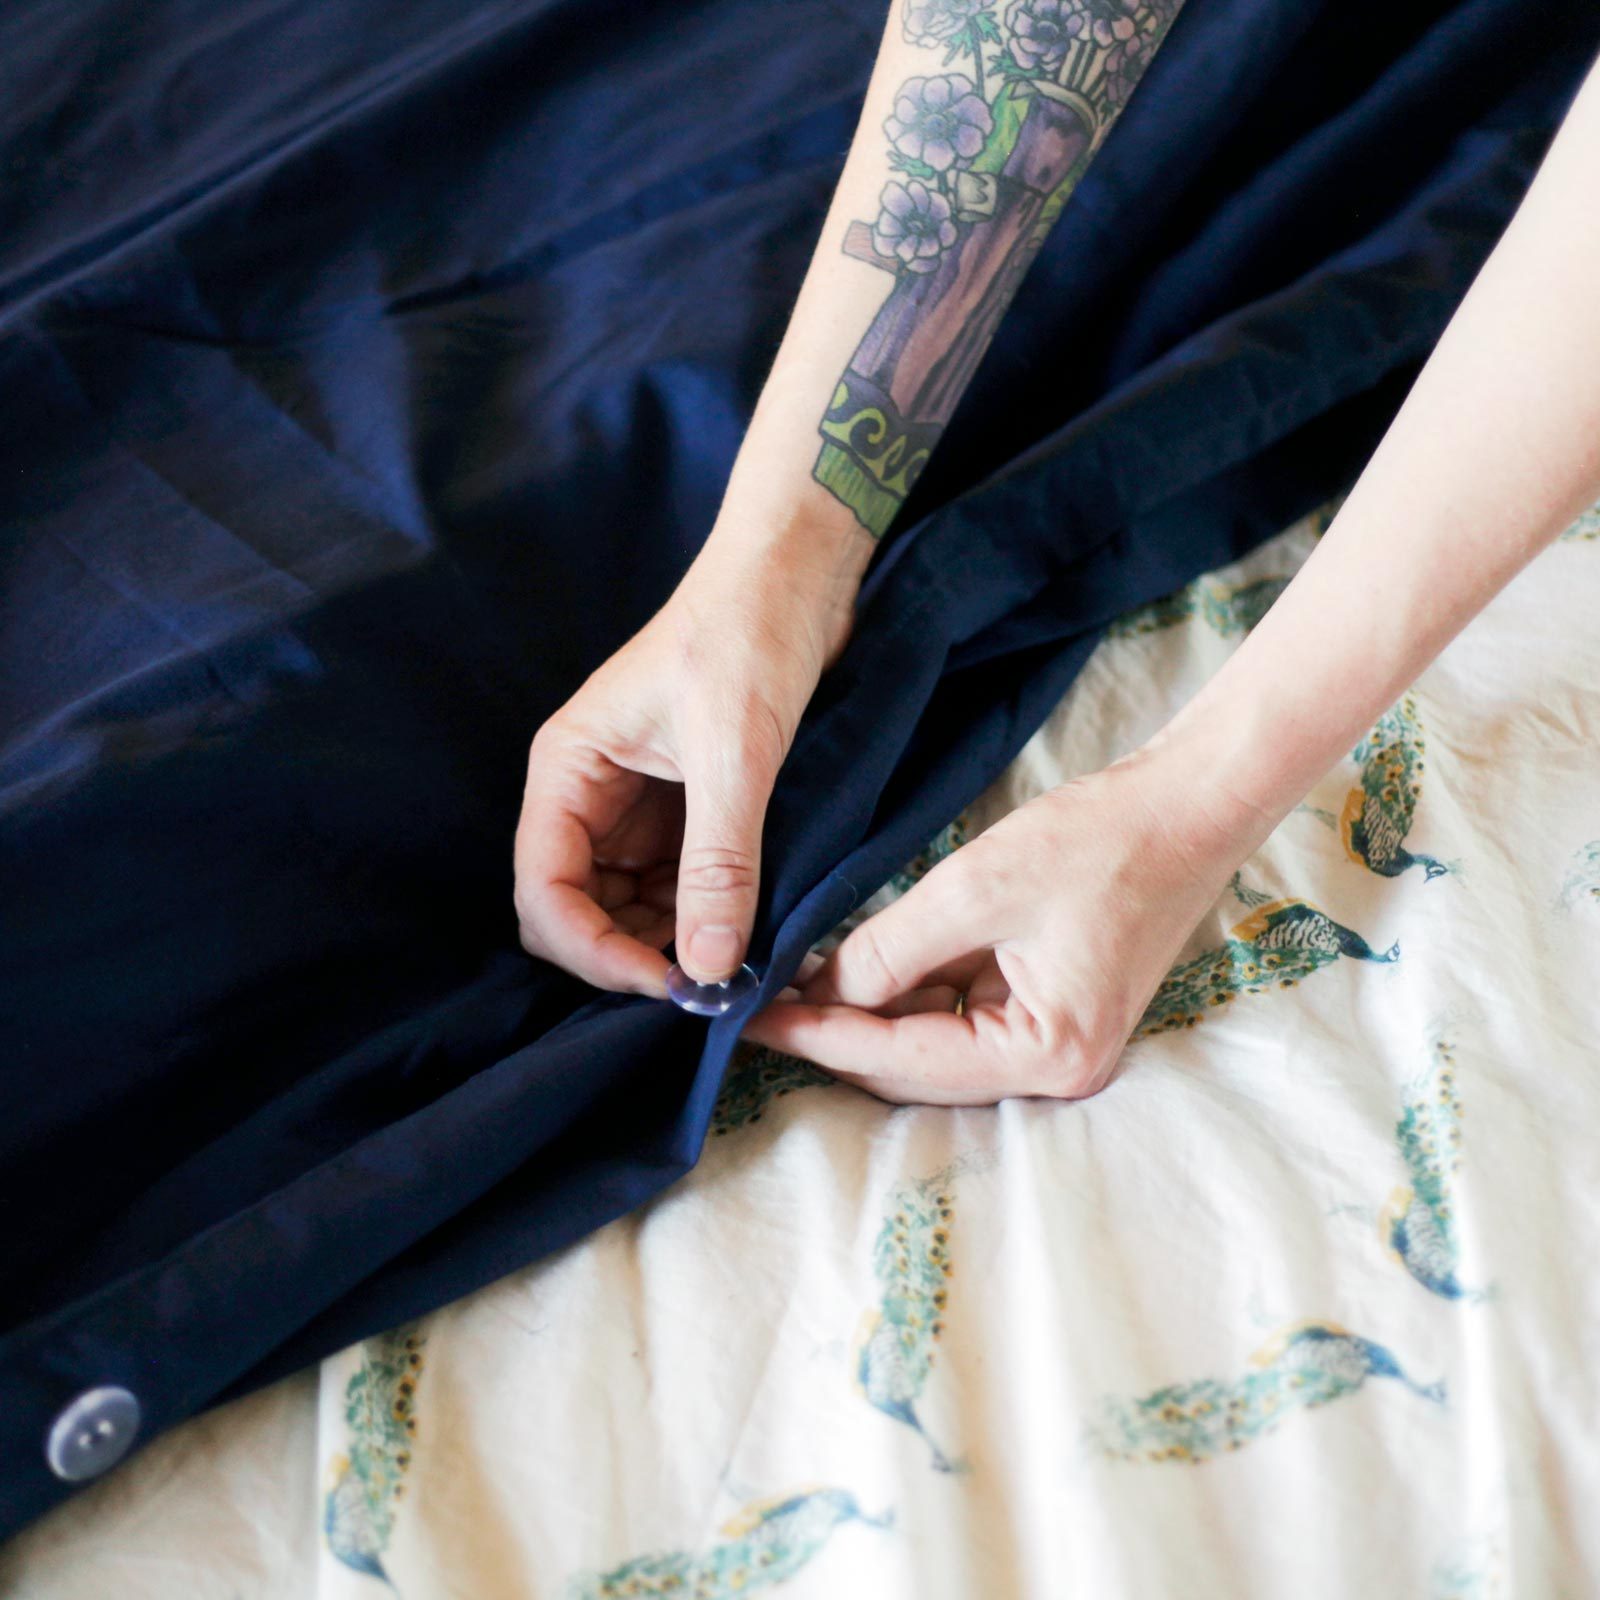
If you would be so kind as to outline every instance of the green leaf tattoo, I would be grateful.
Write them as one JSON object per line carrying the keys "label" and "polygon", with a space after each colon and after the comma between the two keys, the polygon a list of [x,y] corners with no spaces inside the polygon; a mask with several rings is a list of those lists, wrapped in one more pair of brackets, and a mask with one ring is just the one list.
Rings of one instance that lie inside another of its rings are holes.
{"label": "green leaf tattoo", "polygon": [[914,485],[1033,258],[1099,144],[1126,103],[1179,11],[1182,0],[1011,0],[998,18],[991,0],[901,0],[904,37],[914,45],[943,51],[941,70],[904,81],[884,126],[893,178],[882,189],[876,219],[850,224],[843,252],[883,269],[889,278],[884,301],[838,382],[819,426],[823,442],[812,474],[877,538],[885,533]]}

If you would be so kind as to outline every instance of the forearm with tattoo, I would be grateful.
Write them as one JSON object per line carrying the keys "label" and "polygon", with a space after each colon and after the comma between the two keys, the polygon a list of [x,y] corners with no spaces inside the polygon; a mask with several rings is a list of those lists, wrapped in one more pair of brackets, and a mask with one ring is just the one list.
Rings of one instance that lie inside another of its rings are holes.
{"label": "forearm with tattoo", "polygon": [[812,475],[876,537],[883,536],[918,477],[1033,258],[1171,25],[1183,0],[1013,0],[998,13],[993,0],[897,0],[904,40],[928,54],[930,71],[904,79],[885,122],[886,175],[875,218],[852,221],[843,236],[844,253],[884,270],[885,297],[836,385],[820,425],[822,442]]}

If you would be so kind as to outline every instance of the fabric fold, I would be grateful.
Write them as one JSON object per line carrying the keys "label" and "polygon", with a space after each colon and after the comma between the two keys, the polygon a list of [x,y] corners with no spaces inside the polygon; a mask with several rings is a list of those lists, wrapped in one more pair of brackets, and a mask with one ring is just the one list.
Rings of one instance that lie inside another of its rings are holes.
{"label": "fabric fold", "polygon": [[[52,1418],[82,1390],[121,1383],[144,1402],[144,1437],[543,1256],[657,1195],[696,1161],[745,1010],[707,1026],[640,998],[599,995],[518,950],[509,854],[532,731],[659,606],[701,543],[824,214],[881,11],[799,0],[779,28],[748,0],[661,4],[599,25],[572,5],[369,13],[320,58],[284,64],[280,50],[326,32],[298,0],[254,12],[262,31],[183,117],[172,109],[194,11],[98,0],[91,25],[120,52],[108,109],[80,23],[21,53],[35,85],[70,60],[43,123],[0,112],[0,141],[25,171],[29,223],[0,257],[11,299],[0,355],[25,392],[0,434],[1,648],[33,744],[0,774],[0,1207],[7,1222],[0,1343],[0,1537],[65,1495],[40,1449]],[[1384,5],[1192,0],[1048,243],[862,594],[855,635],[808,710],[770,805],[753,957],[769,998],[806,953],[996,776],[1051,710],[1111,618],[1243,553],[1340,488],[1359,468],[1513,208],[1597,43],[1600,26],[1516,0]],[[63,529],[91,567],[138,561],[144,610],[174,618],[181,646],[124,632],[120,605],[51,564]],[[239,550],[326,580],[206,633],[198,623],[240,603]],[[84,191],[39,167],[48,139],[130,195],[94,232]],[[1423,130],[1393,159],[1371,221],[1369,138],[1398,124]],[[48,364],[70,368],[83,408],[51,411]],[[282,146],[238,132],[252,118],[285,117]],[[278,90],[325,134],[297,144]],[[112,160],[102,114],[142,131]],[[1334,218],[1310,241],[1285,231],[1321,206]]]}

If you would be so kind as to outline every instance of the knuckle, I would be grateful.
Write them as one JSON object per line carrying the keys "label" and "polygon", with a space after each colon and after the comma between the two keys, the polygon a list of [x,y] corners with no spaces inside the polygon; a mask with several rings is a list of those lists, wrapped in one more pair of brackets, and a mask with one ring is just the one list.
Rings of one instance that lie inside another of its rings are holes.
{"label": "knuckle", "polygon": [[519,910],[518,917],[518,943],[525,953],[536,958],[549,959],[549,951],[532,918]]}
{"label": "knuckle", "polygon": [[1037,1023],[1028,1053],[1031,1058],[1029,1075],[1039,1095],[1065,1100],[1081,1100],[1098,1093],[1110,1080],[1120,1051],[1118,1046],[1109,1044],[1103,1032],[1075,1027],[1066,1019],[1044,1019]]}
{"label": "knuckle", "polygon": [[527,874],[519,873],[515,878],[512,895],[513,907],[524,935],[530,936],[538,921],[538,908],[534,887]]}
{"label": "knuckle", "polygon": [[737,792],[752,783],[770,781],[781,766],[792,738],[774,710],[761,699],[743,699],[723,710],[712,710],[697,720],[686,751],[694,768],[715,780],[718,788]]}
{"label": "knuckle", "polygon": [[774,709],[763,699],[759,698],[746,703],[738,724],[736,739],[742,762],[747,765],[775,771],[781,764],[790,742],[790,733]]}
{"label": "knuckle", "polygon": [[530,754],[543,754],[562,742],[563,730],[559,712],[553,714],[537,727],[530,740]]}
{"label": "knuckle", "polygon": [[692,850],[680,858],[678,873],[678,891],[700,898],[742,898],[754,892],[758,881],[758,868],[754,858],[745,852],[722,847],[705,847]]}
{"label": "knuckle", "polygon": [[853,982],[851,987],[861,991],[868,1004],[881,1003],[899,993],[903,987],[896,965],[879,932],[868,924],[863,924],[852,936],[856,947],[850,953]]}
{"label": "knuckle", "polygon": [[935,867],[929,877],[944,870],[944,888],[972,914],[983,916],[1015,904],[1026,889],[1024,877],[1008,851],[981,836],[970,841]]}

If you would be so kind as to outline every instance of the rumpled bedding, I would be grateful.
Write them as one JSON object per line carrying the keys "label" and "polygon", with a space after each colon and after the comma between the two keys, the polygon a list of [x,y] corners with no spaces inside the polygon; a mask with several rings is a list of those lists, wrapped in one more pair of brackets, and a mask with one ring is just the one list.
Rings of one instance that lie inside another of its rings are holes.
{"label": "rumpled bedding", "polygon": [[[0,1541],[78,1491],[51,1447],[111,1403],[124,1467],[169,1430],[550,1257],[663,1192],[699,1161],[745,1014],[705,1022],[648,999],[596,991],[518,946],[510,856],[532,734],[663,603],[702,544],[823,223],[885,20],[885,0],[339,0],[12,0],[0,17],[0,1093]],[[1059,701],[1113,619],[1247,554],[1353,479],[1508,221],[1600,43],[1600,14],[1527,0],[1190,0],[1033,263],[934,455],[864,578],[852,639],[807,706],[768,806],[750,957],[769,999],[813,947],[995,780]],[[537,1564],[602,1571],[698,1533],[677,1521],[622,1529]],[[1320,926],[1268,903],[1232,908],[1287,944]]]}
{"label": "rumpled bedding", "polygon": [[[1083,1104],[1016,1099],[988,1109],[891,1107],[792,1059],[741,1045],[724,1084],[703,1160],[656,1200],[563,1252],[181,1426],[0,1552],[0,1591],[32,1600],[195,1600],[668,1596],[901,1597],[1385,1597],[1448,1600],[1589,1595],[1599,1586],[1600,1291],[1590,1264],[1600,1255],[1600,634],[1600,507],[1595,507],[1496,598],[1242,868],[1153,1001],[1112,1086]],[[1332,503],[1236,561],[1115,622],[1062,702],[1000,778],[846,925],[869,913],[1008,810],[1068,776],[1100,767],[1159,725],[1235,649],[1327,529]]]}

